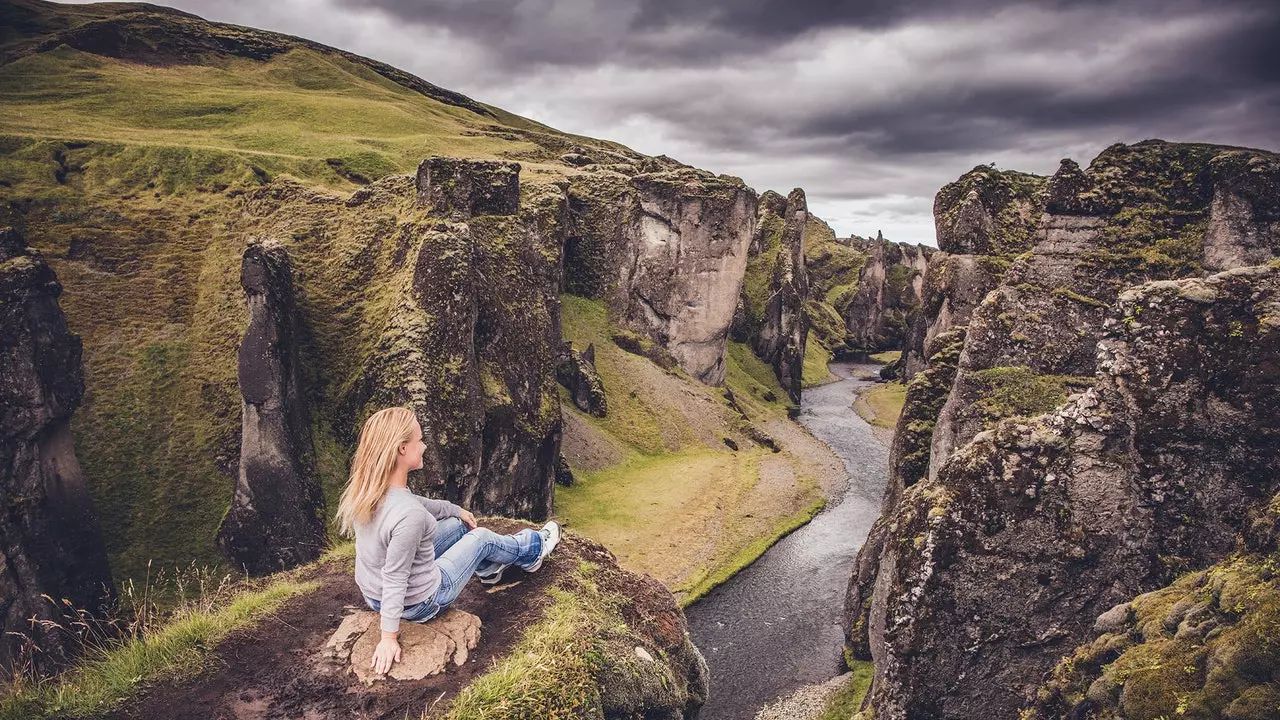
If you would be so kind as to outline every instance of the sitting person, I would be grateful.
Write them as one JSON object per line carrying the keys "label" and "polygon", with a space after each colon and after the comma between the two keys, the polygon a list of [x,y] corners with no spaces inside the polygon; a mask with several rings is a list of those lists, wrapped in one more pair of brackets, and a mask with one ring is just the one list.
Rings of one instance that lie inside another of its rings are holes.
{"label": "sitting person", "polygon": [[364,423],[346,487],[341,497],[336,519],[343,535],[356,537],[355,580],[370,607],[381,614],[381,637],[370,662],[376,673],[386,673],[401,656],[398,634],[401,619],[424,623],[458,598],[467,580],[475,573],[485,585],[498,582],[504,570],[513,563],[529,573],[538,570],[560,540],[560,528],[553,520],[538,531],[527,529],[506,536],[478,527],[473,514],[450,502],[418,496],[407,488],[407,473],[423,466],[422,430],[412,410],[396,407],[378,411]]}

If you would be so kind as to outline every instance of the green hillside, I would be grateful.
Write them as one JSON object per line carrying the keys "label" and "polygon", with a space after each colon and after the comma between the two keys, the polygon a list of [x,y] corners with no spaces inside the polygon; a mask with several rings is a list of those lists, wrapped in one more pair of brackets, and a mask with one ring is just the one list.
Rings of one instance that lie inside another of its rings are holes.
{"label": "green hillside", "polygon": [[[383,176],[412,172],[421,159],[432,154],[518,160],[526,182],[571,171],[558,157],[575,149],[608,163],[610,156],[641,158],[620,145],[563,134],[381,64],[298,38],[204,21],[184,13],[142,4],[58,5],[30,0],[8,0],[0,3],[0,197],[25,210],[27,242],[47,256],[65,288],[61,301],[73,331],[83,337],[87,394],[74,422],[78,454],[94,489],[116,578],[144,578],[151,560],[157,567],[222,563],[213,536],[230,497],[238,454],[239,412],[235,353],[246,320],[238,270],[247,232],[282,232],[283,224],[237,225],[247,194],[272,181],[292,177],[319,193],[347,193]],[[355,257],[371,231],[366,223],[413,222],[412,208],[389,208],[376,218],[343,211],[341,224],[327,227],[309,218],[282,239],[294,244],[302,293],[322,312],[347,275],[342,261]],[[348,429],[333,409],[335,390],[317,381],[315,422],[323,479],[330,489],[342,480]],[[343,307],[344,317],[358,323],[385,322],[379,307]],[[324,358],[331,329],[320,324],[316,356]],[[311,367],[312,377],[330,375],[328,367]]]}

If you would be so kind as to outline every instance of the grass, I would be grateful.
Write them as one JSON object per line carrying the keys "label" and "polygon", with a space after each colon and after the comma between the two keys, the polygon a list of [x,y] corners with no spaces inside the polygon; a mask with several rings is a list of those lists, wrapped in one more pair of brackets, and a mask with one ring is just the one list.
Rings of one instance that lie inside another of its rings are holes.
{"label": "grass", "polygon": [[900,358],[902,351],[900,350],[892,350],[871,354],[870,358],[873,362],[881,364],[888,364],[894,362]]}
{"label": "grass", "polygon": [[595,637],[606,628],[624,623],[618,610],[590,579],[596,566],[582,562],[577,570],[573,592],[558,588],[549,589],[552,602],[539,622],[528,629],[519,643],[489,671],[461,690],[443,716],[451,720],[540,717],[545,718],[581,717],[599,703],[599,688],[594,678],[603,657]]}
{"label": "grass", "polygon": [[892,382],[874,386],[866,392],[860,394],[854,405],[855,411],[869,423],[879,427],[894,428],[903,409],[906,397],[906,385],[896,382]]}
{"label": "grass", "polygon": [[857,713],[870,686],[874,675],[874,669],[872,663],[864,661],[854,661],[851,666],[852,678],[829,697],[821,713],[815,720],[848,720]]}
{"label": "grass", "polygon": [[806,342],[802,376],[802,386],[806,388],[824,384],[840,379],[831,373],[828,366],[833,356],[815,337],[811,331]]}
{"label": "grass", "polygon": [[206,653],[232,632],[251,625],[277,609],[288,600],[315,589],[318,583],[297,581],[295,572],[278,576],[263,587],[239,591],[223,599],[218,592],[181,606],[168,618],[144,628],[135,637],[90,651],[88,659],[73,670],[55,679],[14,684],[0,700],[0,720],[16,720],[39,717],[81,717],[100,714],[111,710],[127,700],[143,685],[160,680],[176,681],[199,674]]}
{"label": "grass", "polygon": [[[733,452],[719,443],[719,438],[740,434],[742,422],[786,421],[787,399],[770,367],[757,358],[744,343],[727,344],[725,385],[749,420],[736,419],[717,388],[708,388],[678,374],[663,373],[648,360],[620,350],[610,339],[613,331],[604,303],[565,294],[562,298],[562,335],[579,349],[595,344],[596,364],[608,398],[608,417],[592,418],[566,405],[566,411],[591,426],[624,451],[619,463],[592,471],[575,468],[576,484],[556,490],[556,514],[570,522],[573,528],[609,546],[626,568],[657,576],[688,604],[750,563],[779,538],[809,520],[823,505],[817,482],[797,469],[792,457],[756,448]],[[682,406],[670,396],[680,394],[703,395],[718,408],[711,414],[700,405]],[[777,463],[791,463],[791,476],[777,469]],[[762,464],[769,463],[769,482],[762,482]]]}
{"label": "grass", "polygon": [[529,139],[534,133],[513,135],[509,126],[460,107],[438,102],[341,57],[302,47],[264,61],[233,59],[217,65],[144,66],[64,48],[26,57],[0,68],[0,91],[7,110],[0,119],[0,134],[23,137],[65,139],[132,146],[230,151],[268,175],[287,173],[333,187],[345,187],[393,173],[412,171],[424,156],[442,154],[466,157],[496,157],[512,153],[542,160],[536,172],[559,173],[554,154]]}

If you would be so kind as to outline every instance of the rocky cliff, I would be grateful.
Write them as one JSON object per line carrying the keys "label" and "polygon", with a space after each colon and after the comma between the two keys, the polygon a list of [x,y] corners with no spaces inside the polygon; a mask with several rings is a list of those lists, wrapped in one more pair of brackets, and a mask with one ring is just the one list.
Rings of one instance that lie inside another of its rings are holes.
{"label": "rocky cliff", "polygon": [[723,381],[725,344],[737,305],[748,258],[748,247],[755,232],[758,197],[737,178],[719,176],[669,161],[662,163],[650,162],[655,172],[639,172],[635,166],[616,166],[573,177],[569,188],[571,216],[566,247],[566,289],[573,294],[607,300],[614,323],[639,333],[665,350],[684,371],[705,384],[718,385]]}
{"label": "rocky cliff", "polygon": [[801,398],[803,366],[809,324],[804,309],[810,291],[804,253],[805,235],[809,215],[804,191],[797,187],[785,198],[769,190],[761,197],[755,235],[752,240],[737,313],[734,319],[734,339],[749,344],[755,354],[771,367],[793,404],[799,405]]}
{"label": "rocky cliff", "polygon": [[[1265,377],[1274,373],[1274,350],[1265,344],[1246,358],[1234,343],[1268,335],[1266,308],[1274,290],[1273,269],[1242,270],[1205,279],[1124,288],[1150,278],[1195,274],[1217,247],[1251,247],[1256,260],[1275,223],[1262,200],[1233,215],[1236,241],[1209,232],[1223,181],[1228,167],[1251,166],[1250,191],[1264,196],[1275,183],[1274,156],[1255,150],[1149,142],[1109,148],[1086,171],[1067,161],[1048,184],[1028,254],[991,266],[1009,265],[997,287],[974,309],[968,324],[933,333],[932,362],[916,372],[895,438],[893,474],[885,513],[860,556],[847,600],[852,647],[877,661],[876,687],[869,702],[879,717],[977,717],[1014,713],[1033,699],[1035,687],[1057,659],[1085,639],[1095,617],[1110,606],[1167,583],[1181,570],[1210,565],[1230,552],[1251,508],[1271,497],[1267,452],[1274,442]],[[1034,417],[1089,389],[1053,415]],[[988,239],[973,247],[1011,247]],[[945,255],[929,271],[950,266]],[[940,241],[950,223],[939,218]]]}
{"label": "rocky cliff", "polygon": [[43,256],[25,246],[19,213],[0,208],[0,365],[4,369],[0,376],[0,497],[5,500],[0,519],[0,668],[11,669],[33,666],[38,671],[50,671],[64,662],[79,646],[77,636],[88,630],[77,611],[85,611],[90,619],[101,616],[114,600],[114,589],[92,498],[75,454],[69,423],[84,394],[80,339],[70,332],[58,301],[62,288]]}
{"label": "rocky cliff", "polygon": [[902,348],[906,339],[908,318],[919,310],[923,300],[924,280],[933,249],[926,246],[891,242],[879,237],[869,240],[853,239],[852,246],[867,256],[858,277],[857,290],[843,312],[851,346],[869,352]]}
{"label": "rocky cliff", "polygon": [[219,545],[236,564],[257,575],[289,568],[317,559],[326,546],[324,500],[316,469],[309,405],[302,373],[301,351],[304,343],[295,296],[293,272],[287,251],[276,242],[252,242],[245,252],[240,277],[249,309],[249,325],[239,348],[238,367],[239,386],[243,400],[241,414],[242,427],[238,477],[231,504],[219,530]]}

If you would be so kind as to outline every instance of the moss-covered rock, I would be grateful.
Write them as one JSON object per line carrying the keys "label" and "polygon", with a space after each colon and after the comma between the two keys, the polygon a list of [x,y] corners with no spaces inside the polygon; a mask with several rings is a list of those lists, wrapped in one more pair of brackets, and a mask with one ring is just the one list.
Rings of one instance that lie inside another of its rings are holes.
{"label": "moss-covered rock", "polygon": [[1006,255],[1019,253],[1030,249],[1034,232],[1044,205],[1045,177],[1013,171],[1000,171],[991,166],[977,166],[958,180],[943,187],[935,197],[934,208],[938,247],[941,251],[953,254]]}
{"label": "moss-covered rock", "polygon": [[[1279,335],[1267,324],[1280,292],[1277,268],[1255,267],[1224,272],[1209,278],[1147,283],[1124,292],[1105,321],[1095,386],[1055,412],[1029,420],[1005,420],[985,431],[943,463],[936,476],[913,484],[887,519],[877,583],[888,583],[888,592],[875,594],[869,622],[877,676],[870,702],[879,717],[1008,717],[1035,700],[1039,680],[1064,656],[1089,640],[1096,618],[1117,605],[1167,584],[1180,574],[1225,561],[1237,549],[1242,530],[1253,543],[1265,538],[1277,484]],[[1207,680],[1204,663],[1173,667],[1138,664],[1123,682],[1081,678],[1071,690],[1123,708],[1125,717],[1153,717],[1177,711],[1179,693],[1191,700]],[[1209,637],[1212,608],[1189,603],[1156,613],[1135,600],[1136,616],[1159,619],[1166,634]],[[1251,655],[1223,675],[1236,694],[1258,684]],[[1267,588],[1252,579],[1232,586],[1227,605],[1245,611],[1244,599]],[[1126,640],[1101,648],[1099,667],[1115,658]],[[1103,626],[1127,621],[1123,612]]]}
{"label": "moss-covered rock", "polygon": [[919,311],[922,306],[925,278],[933,249],[922,245],[911,245],[886,241],[882,237],[874,240],[853,239],[853,246],[868,256],[857,277],[856,289],[843,310],[850,348],[856,351],[872,352],[903,348],[907,335],[908,318]]}
{"label": "moss-covered rock", "polygon": [[1237,554],[1205,570],[1188,573],[1167,588],[1141,595],[1125,606],[1129,611],[1123,622],[1098,627],[1098,635],[1057,664],[1050,679],[1037,692],[1030,718],[1078,717],[1153,720],[1163,717],[1227,718],[1233,720],[1258,720],[1275,717],[1280,710],[1280,577],[1274,546],[1269,554]]}

